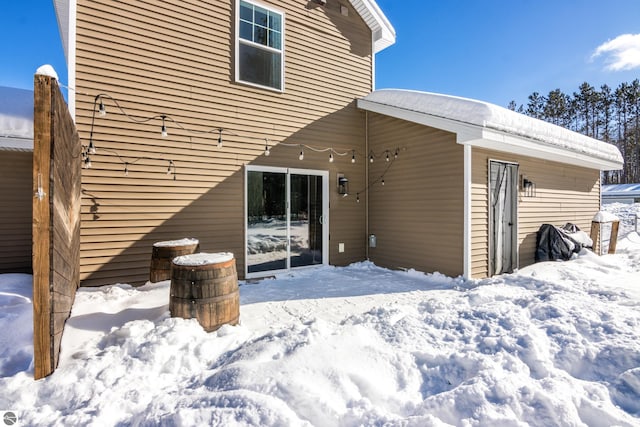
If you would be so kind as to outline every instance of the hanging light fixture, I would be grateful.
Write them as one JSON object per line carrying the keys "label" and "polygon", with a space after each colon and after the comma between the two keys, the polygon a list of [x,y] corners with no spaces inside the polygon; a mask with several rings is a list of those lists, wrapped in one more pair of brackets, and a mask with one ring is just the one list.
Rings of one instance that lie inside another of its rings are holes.
{"label": "hanging light fixture", "polygon": [[304,158],[304,153],[302,145],[301,148],[299,156],[299,160],[303,160]]}
{"label": "hanging light fixture", "polygon": [[355,150],[352,150],[352,154],[351,163],[355,163],[356,159],[355,161]]}
{"label": "hanging light fixture", "polygon": [[94,144],[92,139],[90,139],[89,145],[87,149],[89,154],[95,154],[96,152],[96,148]]}
{"label": "hanging light fixture", "polygon": [[217,144],[218,148],[222,148],[223,144],[222,135],[222,128],[220,128],[218,129],[219,133],[218,140]]}
{"label": "hanging light fixture", "polygon": [[172,170],[172,167],[174,167],[174,164],[172,160],[168,160],[169,164],[167,170],[167,175],[171,174]]}
{"label": "hanging light fixture", "polygon": [[90,169],[92,165],[91,164],[91,160],[89,155],[86,155],[84,161],[83,167],[86,169]]}
{"label": "hanging light fixture", "polygon": [[124,175],[127,176],[128,176],[128,164],[130,163],[126,162],[125,161]]}
{"label": "hanging light fixture", "polygon": [[384,186],[385,185],[385,181],[383,177],[381,180],[381,185]]}
{"label": "hanging light fixture", "polygon": [[373,163],[374,161],[374,157],[372,153],[371,152],[369,159],[370,163]]}
{"label": "hanging light fixture", "polygon": [[265,156],[269,156],[270,154],[270,149],[268,144],[268,140],[269,139],[265,138],[265,150],[264,154]]}
{"label": "hanging light fixture", "polygon": [[332,163],[334,162],[334,157],[332,151],[330,151],[329,158],[329,162]]}
{"label": "hanging light fixture", "polygon": [[104,104],[102,100],[103,99],[100,99],[99,108],[99,115],[103,117],[106,116],[106,109]]}
{"label": "hanging light fixture", "polygon": [[359,193],[357,193],[356,196],[356,202],[358,203],[360,202]]}
{"label": "hanging light fixture", "polygon": [[399,149],[397,147],[394,154],[394,158],[397,159],[399,153]]}
{"label": "hanging light fixture", "polygon": [[389,152],[387,149],[386,154],[386,162],[389,162],[390,161]]}
{"label": "hanging light fixture", "polygon": [[163,138],[168,136],[167,129],[166,130],[165,120],[166,116],[162,114],[161,119],[162,117],[161,135]]}

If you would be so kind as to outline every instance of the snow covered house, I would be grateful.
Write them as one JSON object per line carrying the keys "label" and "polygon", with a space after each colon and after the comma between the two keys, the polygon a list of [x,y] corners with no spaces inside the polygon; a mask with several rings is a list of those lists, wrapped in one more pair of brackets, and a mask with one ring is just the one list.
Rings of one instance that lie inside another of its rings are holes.
{"label": "snow covered house", "polygon": [[616,147],[554,125],[481,101],[430,93],[395,90],[378,90],[359,100],[357,105],[367,113],[368,145],[374,152],[391,140],[395,141],[406,159],[402,167],[385,169],[387,165],[374,163],[369,171],[370,181],[374,181],[384,174],[385,186],[369,192],[369,232],[376,235],[376,247],[370,249],[370,258],[380,266],[413,268],[469,277],[485,277],[507,272],[533,263],[537,231],[543,222],[561,226],[570,221],[589,233],[592,217],[600,208],[600,171],[622,168],[622,156]]}
{"label": "snow covered house", "polygon": [[632,183],[630,184],[618,184],[604,185],[602,188],[602,203],[623,203],[627,204],[640,203],[640,183]]}
{"label": "snow covered house", "polygon": [[[424,110],[426,94],[374,91],[375,53],[395,43],[395,31],[374,0],[279,1],[269,0],[145,0],[132,3],[56,0],[55,5],[69,68],[69,105],[89,155],[84,172],[80,266],[82,285],[147,281],[152,243],[186,237],[198,238],[201,251],[233,251],[241,279],[318,265],[344,265],[369,258],[383,266],[410,268],[479,277],[508,270],[533,261],[534,232],[542,222],[573,221],[583,227],[599,206],[599,169],[620,167],[620,157],[606,145],[567,131],[562,132],[487,104],[472,101],[438,102],[438,111]],[[489,266],[489,251],[516,257],[501,266]],[[489,213],[489,189],[506,201]],[[502,227],[518,231],[508,235]],[[391,152],[394,162],[385,162]]]}
{"label": "snow covered house", "polygon": [[0,233],[3,237],[0,241],[0,273],[31,271],[31,235],[32,186],[33,118],[33,91],[7,87],[0,87],[0,201]]}
{"label": "snow covered house", "polygon": [[[264,0],[182,0],[122,2],[98,2],[87,0],[56,0],[55,6],[69,69],[69,104],[83,143],[97,148],[90,156],[91,168],[84,170],[81,245],[81,285],[99,285],[123,280],[138,283],[148,280],[152,242],[187,237],[198,238],[201,250],[234,252],[240,277],[249,277],[313,265],[345,265],[365,258],[365,205],[338,194],[338,174],[344,174],[352,187],[365,186],[364,115],[355,102],[373,90],[374,54],[395,42],[395,30],[373,0],[282,1]],[[106,108],[106,116],[96,114],[101,103]]]}

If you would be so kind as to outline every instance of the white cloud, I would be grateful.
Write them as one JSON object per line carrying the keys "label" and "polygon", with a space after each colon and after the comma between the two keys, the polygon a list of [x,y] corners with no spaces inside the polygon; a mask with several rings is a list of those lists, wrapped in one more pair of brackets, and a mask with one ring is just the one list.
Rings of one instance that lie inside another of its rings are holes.
{"label": "white cloud", "polygon": [[606,69],[612,71],[617,71],[630,70],[636,68],[640,68],[640,34],[623,34],[598,46],[592,56],[592,59],[602,55],[606,57],[605,61],[607,64]]}

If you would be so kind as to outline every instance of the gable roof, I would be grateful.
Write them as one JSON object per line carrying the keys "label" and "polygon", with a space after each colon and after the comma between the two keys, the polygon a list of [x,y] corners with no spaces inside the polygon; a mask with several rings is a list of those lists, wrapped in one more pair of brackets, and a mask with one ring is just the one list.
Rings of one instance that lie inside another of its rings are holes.
{"label": "gable roof", "polygon": [[547,122],[527,116],[499,106],[482,101],[440,94],[406,90],[387,89],[375,91],[358,101],[358,108],[448,131],[457,134],[457,143],[534,157],[601,170],[613,170],[622,168],[623,160],[619,150],[612,145]]}
{"label": "gable roof", "polygon": [[33,91],[29,90],[0,86],[0,150],[33,151]]}
{"label": "gable roof", "polygon": [[[349,0],[352,5],[372,31],[374,54],[395,43],[396,37],[395,30],[391,24],[377,4],[375,0]],[[53,0],[64,51],[67,62],[69,62],[69,42],[71,29],[70,22],[76,18],[69,15],[75,15],[75,4],[76,0]]]}

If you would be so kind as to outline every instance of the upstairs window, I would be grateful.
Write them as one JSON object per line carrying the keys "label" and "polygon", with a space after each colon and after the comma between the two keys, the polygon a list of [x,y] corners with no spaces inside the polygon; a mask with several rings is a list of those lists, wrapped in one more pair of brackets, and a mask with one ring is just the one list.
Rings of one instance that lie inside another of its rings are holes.
{"label": "upstairs window", "polygon": [[284,51],[283,46],[284,14],[260,5],[244,0],[240,0],[238,9],[236,53],[236,81],[282,91],[283,87],[283,73]]}

